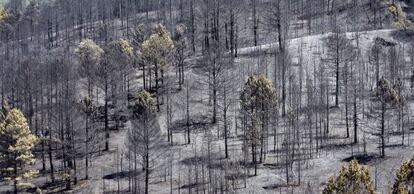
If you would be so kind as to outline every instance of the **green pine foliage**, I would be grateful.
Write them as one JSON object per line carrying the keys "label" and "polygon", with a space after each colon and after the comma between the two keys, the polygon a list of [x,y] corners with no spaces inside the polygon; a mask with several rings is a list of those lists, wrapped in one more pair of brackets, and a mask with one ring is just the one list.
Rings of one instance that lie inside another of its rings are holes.
{"label": "green pine foliage", "polygon": [[248,142],[251,149],[252,157],[252,161],[255,166],[255,175],[257,174],[257,170],[256,149],[261,146],[263,146],[264,133],[265,129],[268,124],[269,118],[270,113],[276,102],[276,94],[274,89],[270,80],[263,75],[253,76],[249,77],[245,85],[240,97],[241,108],[241,112],[245,120],[247,127],[246,135],[246,139]]}
{"label": "green pine foliage", "polygon": [[412,160],[404,161],[403,163],[398,171],[397,170],[396,176],[397,178],[393,186],[392,193],[393,194],[407,194],[414,193],[414,159],[410,159]]}
{"label": "green pine foliage", "polygon": [[83,39],[85,40],[81,41],[75,52],[79,58],[80,62],[80,65],[78,71],[81,77],[85,77],[89,79],[87,84],[91,84],[93,75],[97,72],[98,66],[101,61],[102,56],[104,52],[102,48],[97,45],[96,43],[89,39]]}
{"label": "green pine foliage", "polygon": [[135,116],[139,116],[144,114],[147,113],[153,113],[155,110],[155,103],[153,98],[152,98],[150,93],[144,90],[138,93],[136,97],[135,103],[133,107],[133,112]]}
{"label": "green pine foliage", "polygon": [[6,103],[4,103],[0,114],[0,167],[1,173],[5,175],[5,180],[14,185],[15,189],[20,189],[30,187],[33,185],[29,181],[37,175],[37,171],[27,169],[28,165],[35,164],[35,157],[32,152],[35,146],[38,141],[38,137],[32,134],[25,117],[21,111],[17,109],[10,109]]}
{"label": "green pine foliage", "polygon": [[257,76],[251,76],[246,83],[243,91],[240,98],[241,100],[241,105],[243,113],[247,116],[250,124],[249,127],[250,129],[248,134],[249,138],[248,139],[254,144],[259,144],[260,140],[260,129],[264,122],[269,109],[276,101],[276,94],[274,89],[270,80],[263,75]]}
{"label": "green pine foliage", "polygon": [[270,80],[268,79],[263,75],[258,75],[260,76],[251,76],[246,83],[243,91],[240,98],[241,100],[242,109],[244,110],[248,110],[252,107],[258,111],[263,112],[261,111],[265,111],[266,105],[272,104],[276,102],[276,94],[274,89]]}
{"label": "green pine foliage", "polygon": [[85,40],[81,41],[78,47],[75,51],[75,52],[78,56],[80,58],[81,64],[86,65],[95,65],[99,63],[101,59],[103,52],[104,52],[96,43],[89,39],[83,39]]}
{"label": "green pine foliage", "polygon": [[128,66],[130,65],[131,61],[134,57],[134,52],[133,48],[127,40],[123,39],[118,39],[120,40],[113,41],[109,44],[107,49],[106,50],[106,59],[109,64],[113,65],[114,68],[119,70],[120,71],[126,71]]}
{"label": "green pine foliage", "polygon": [[410,28],[412,28],[412,23],[407,18],[405,14],[402,10],[401,6],[397,2],[393,2],[388,5],[388,10],[392,15],[394,19],[394,25],[399,29],[406,30]]}
{"label": "green pine foliage", "polygon": [[350,162],[349,166],[343,166],[339,172],[338,176],[330,178],[325,188],[322,193],[325,194],[373,194],[374,192],[373,184],[370,177],[368,169],[360,166],[356,160]]}
{"label": "green pine foliage", "polygon": [[151,35],[148,39],[144,41],[142,48],[142,54],[144,59],[149,62],[155,65],[159,65],[163,68],[166,64],[167,65],[171,52],[174,48],[174,46],[170,33],[166,30],[164,26],[160,25],[159,25],[155,33]]}
{"label": "green pine foliage", "polygon": [[4,8],[2,6],[0,9],[0,23],[4,21],[9,15],[8,11]]}

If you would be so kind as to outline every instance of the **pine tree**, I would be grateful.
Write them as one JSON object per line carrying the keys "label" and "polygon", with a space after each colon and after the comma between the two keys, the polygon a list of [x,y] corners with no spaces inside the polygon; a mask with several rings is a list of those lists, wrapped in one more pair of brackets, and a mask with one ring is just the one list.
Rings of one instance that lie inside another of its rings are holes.
{"label": "pine tree", "polygon": [[397,179],[396,180],[393,186],[392,193],[393,194],[405,194],[414,193],[414,159],[410,159],[412,160],[404,161],[400,168],[396,174]]}
{"label": "pine tree", "polygon": [[104,55],[103,60],[98,68],[98,76],[103,84],[101,86],[104,91],[105,95],[105,136],[106,141],[105,144],[105,151],[109,150],[109,116],[110,112],[109,107],[109,102],[111,99],[112,106],[115,110],[114,116],[115,120],[116,128],[119,128],[120,114],[122,107],[118,102],[118,99],[121,98],[121,94],[125,94],[122,99],[125,99],[125,102],[128,102],[128,94],[127,90],[129,90],[128,80],[128,76],[131,72],[131,59],[133,59],[133,49],[130,45],[129,42],[123,39],[110,42],[104,50],[105,51]]}
{"label": "pine tree", "polygon": [[245,135],[251,147],[252,161],[255,166],[255,175],[257,175],[257,156],[256,152],[257,148],[263,145],[265,130],[267,131],[268,117],[271,109],[276,101],[276,95],[271,83],[263,74],[259,76],[251,76],[246,83],[242,92],[240,99],[241,100],[242,114],[244,115],[245,121],[247,127]]}
{"label": "pine tree", "polygon": [[187,32],[187,28],[184,24],[180,24],[175,27],[175,33],[173,38],[174,42],[175,50],[175,59],[176,61],[177,69],[179,80],[178,79],[179,85],[179,89],[183,88],[182,87],[182,84],[184,84],[184,63],[186,56],[187,40],[185,36],[186,30]]}
{"label": "pine tree", "polygon": [[10,109],[6,103],[4,103],[0,114],[0,168],[3,175],[4,172],[7,181],[13,183],[14,187],[14,193],[18,193],[18,190],[24,188],[31,187],[30,179],[32,179],[38,172],[34,170],[28,170],[27,166],[35,163],[35,158],[32,151],[38,141],[37,137],[31,133],[26,118],[20,110],[16,109]]}
{"label": "pine tree", "polygon": [[0,9],[0,22],[4,22],[2,21],[6,20],[9,15],[8,11],[4,8],[2,6]]}
{"label": "pine tree", "polygon": [[161,73],[161,82],[163,83],[164,72],[166,69],[174,47],[174,45],[169,32],[165,28],[163,25],[159,25],[155,33],[150,36],[142,45],[142,55],[148,66],[153,66],[153,70],[155,75],[155,86],[157,110],[160,111],[160,105],[159,98],[160,94],[159,92],[160,84],[159,73]]}
{"label": "pine tree", "polygon": [[85,119],[85,179],[87,180],[89,177],[89,172],[88,174],[89,167],[90,143],[93,138],[93,137],[90,136],[91,129],[90,131],[91,123],[92,119],[91,118],[94,113],[95,113],[96,109],[91,98],[86,97],[82,100],[81,105],[81,109],[83,113],[84,113],[86,118]]}
{"label": "pine tree", "polygon": [[97,65],[100,63],[103,52],[103,51],[96,43],[89,39],[84,39],[79,45],[75,52],[78,56],[80,60],[80,65],[78,69],[80,76],[87,79],[87,83],[88,95],[89,98],[92,98],[92,93],[94,77],[96,74],[97,69]]}
{"label": "pine tree", "polygon": [[325,194],[356,194],[363,193],[372,194],[374,193],[373,184],[370,177],[368,169],[364,167],[360,167],[357,161],[353,159],[348,167],[343,166],[339,173],[337,177],[331,177],[328,182],[326,187],[322,193]]}
{"label": "pine tree", "polygon": [[10,57],[11,52],[9,47],[9,43],[14,35],[15,29],[19,19],[20,19],[18,15],[8,9],[1,7],[0,10],[0,40],[5,43],[6,47],[5,52],[5,59],[9,61]]}
{"label": "pine tree", "polygon": [[135,117],[139,117],[145,114],[148,114],[153,112],[155,107],[153,97],[152,99],[151,94],[144,90],[138,93],[136,99],[135,104],[133,107],[133,116]]}
{"label": "pine tree", "polygon": [[388,10],[391,14],[394,20],[394,24],[398,29],[407,30],[412,29],[413,25],[411,21],[408,19],[401,6],[399,2],[394,2],[394,1],[388,5]]}
{"label": "pine tree", "polygon": [[[119,39],[121,40],[114,41],[110,43],[106,51],[107,59],[114,69],[115,70],[112,74],[112,83],[115,90],[115,95],[118,92],[125,94],[125,101],[128,102],[129,86],[129,76],[132,71],[132,61],[134,58],[134,50],[128,41],[124,39]],[[116,101],[112,103],[116,106]]]}
{"label": "pine tree", "polygon": [[135,55],[134,68],[142,70],[142,74],[143,90],[147,89],[147,84],[146,67],[143,59],[142,58],[142,45],[147,35],[145,26],[142,24],[140,24],[133,30],[131,44],[135,52],[134,53]]}
{"label": "pine tree", "polygon": [[134,53],[132,52],[134,52],[133,48],[128,41],[124,39],[122,39],[115,41],[112,42],[108,45],[107,54],[111,57],[109,58],[113,64],[117,64],[120,66],[116,67],[120,70],[124,70],[129,63]]}

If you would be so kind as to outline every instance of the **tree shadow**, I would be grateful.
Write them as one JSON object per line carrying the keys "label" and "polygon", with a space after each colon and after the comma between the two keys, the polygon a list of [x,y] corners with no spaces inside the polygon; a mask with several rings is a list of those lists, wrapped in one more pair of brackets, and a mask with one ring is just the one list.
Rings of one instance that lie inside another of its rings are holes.
{"label": "tree shadow", "polygon": [[138,170],[134,173],[133,169],[132,171],[125,171],[114,173],[108,174],[103,176],[102,179],[108,180],[117,179],[119,178],[120,179],[126,178],[132,176],[137,176],[142,174],[143,172],[140,170]]}
{"label": "tree shadow", "polygon": [[385,145],[385,148],[400,148],[403,147],[401,148],[408,147],[407,145],[404,145],[400,143],[398,144],[389,144]]}
{"label": "tree shadow", "polygon": [[414,30],[407,29],[409,30],[396,30],[392,32],[391,33],[391,37],[396,40],[398,41],[405,42],[409,42],[413,40],[414,36]]}
{"label": "tree shadow", "polygon": [[381,158],[378,154],[358,154],[356,155],[355,155],[342,159],[343,162],[349,162],[353,160],[357,160],[358,163],[364,165],[375,163],[379,160],[383,159],[385,158]]}
{"label": "tree shadow", "polygon": [[226,160],[222,159],[224,160],[215,160],[208,165],[208,168],[213,169],[221,170],[225,170],[228,169],[229,166],[236,166],[240,165],[240,162],[238,161],[230,161]]}
{"label": "tree shadow", "polygon": [[[62,192],[66,191],[66,182],[62,180],[57,180],[53,182],[47,182],[41,186],[39,188],[43,191],[51,191],[51,193],[64,193]],[[28,189],[29,193],[31,190],[36,188],[31,188],[29,191]]]}
{"label": "tree shadow", "polygon": [[188,188],[193,189],[199,189],[200,186],[205,185],[205,183],[189,183],[191,184],[186,184],[180,187],[180,189],[190,189]]}
{"label": "tree shadow", "polygon": [[[192,157],[186,158],[182,160],[181,159],[181,163],[185,165],[189,165],[202,164],[202,163],[206,164],[208,162],[208,158],[204,156],[199,156],[195,157]],[[215,158],[211,158],[212,161]]]}
{"label": "tree shadow", "polygon": [[247,179],[253,177],[254,177],[254,175],[250,175],[240,172],[234,172],[236,173],[232,173],[225,176],[226,179],[230,181],[234,181]]}
{"label": "tree shadow", "polygon": [[286,167],[286,163],[284,162],[280,162],[276,163],[266,163],[262,165],[270,169],[274,170],[278,169],[282,169]]}
{"label": "tree shadow", "polygon": [[273,190],[283,188],[297,187],[297,185],[293,184],[271,184],[273,185],[264,186],[262,187],[266,190]]}
{"label": "tree shadow", "polygon": [[177,120],[172,123],[171,129],[173,133],[184,133],[187,131],[187,127],[188,127],[190,128],[191,133],[202,133],[206,131],[207,129],[213,125],[210,120],[209,117],[205,116],[194,116],[190,118],[189,125],[187,126],[187,121],[184,119]]}

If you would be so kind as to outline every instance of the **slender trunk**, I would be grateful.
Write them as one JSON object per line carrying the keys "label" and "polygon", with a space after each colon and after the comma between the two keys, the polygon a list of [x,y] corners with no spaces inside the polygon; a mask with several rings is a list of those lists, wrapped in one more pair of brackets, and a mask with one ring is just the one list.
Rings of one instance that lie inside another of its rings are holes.
{"label": "slender trunk", "polygon": [[158,64],[155,64],[155,82],[156,86],[155,84],[156,96],[157,109],[158,113],[160,111],[160,107],[159,96],[160,96],[159,89],[159,82],[158,73],[159,69]]}
{"label": "slender trunk", "polygon": [[[217,61],[219,60],[220,56],[214,56],[213,62],[212,66],[213,64],[211,75],[212,73],[212,87],[213,91],[212,95],[213,99],[213,114],[212,123],[216,123],[217,121],[217,92],[218,86],[217,81],[218,75],[218,66]],[[217,27],[218,28],[215,23],[216,23],[216,19],[214,17],[213,30],[214,28],[215,39],[218,43],[219,42],[218,37],[218,31]],[[216,52],[219,54],[220,50]],[[218,49],[217,46],[216,49]]]}
{"label": "slender trunk", "polygon": [[194,0],[191,0],[190,3],[190,7],[191,23],[191,38],[192,50],[194,54],[196,52],[195,43],[195,22],[194,5]]}
{"label": "slender trunk", "polygon": [[[43,87],[41,84],[40,89],[40,96],[41,100],[40,105],[42,109],[40,110],[41,120],[41,133],[43,137],[45,135],[44,118],[44,114],[43,110],[44,106],[43,89]],[[43,173],[46,169],[45,148],[45,139],[43,138],[41,138],[41,149],[42,167],[42,168]]]}
{"label": "slender trunk", "polygon": [[356,86],[353,87],[355,87],[354,90],[354,101],[353,105],[354,111],[354,144],[358,143],[358,139],[357,132],[358,124],[357,107],[357,101]]}
{"label": "slender trunk", "polygon": [[[145,194],[146,194],[150,193],[148,192],[149,188],[148,190],[149,184],[149,154],[147,153],[145,157],[145,161],[146,159],[145,164]],[[147,145],[147,152],[149,148],[148,147],[148,142]]]}
{"label": "slender trunk", "polygon": [[142,70],[143,80],[143,89],[146,90],[147,89],[146,84],[146,72],[145,65],[142,66],[143,72]]}
{"label": "slender trunk", "polygon": [[335,92],[335,107],[338,107],[339,105],[339,78],[340,74],[339,70],[340,72],[339,65],[339,45],[337,45],[336,48],[336,75]]}
{"label": "slender trunk", "polygon": [[167,134],[167,141],[169,142],[171,141],[170,137],[171,139],[171,128],[170,111],[171,111],[170,108],[170,91],[167,91],[167,95],[166,99],[167,101],[166,112]]}
{"label": "slender trunk", "polygon": [[385,157],[385,119],[386,107],[386,103],[384,102],[382,102],[381,113],[381,157]]}
{"label": "slender trunk", "polygon": [[226,89],[225,87],[223,91],[224,99],[224,106],[223,104],[224,108],[223,112],[224,124],[224,130],[225,146],[225,158],[228,158],[229,157],[228,152],[228,139],[227,137],[228,133],[227,129],[228,131],[227,120],[227,100]]}
{"label": "slender trunk", "polygon": [[51,180],[53,184],[55,180],[54,171],[53,157],[52,152],[52,136],[51,129],[48,130],[50,130],[49,133],[49,137],[48,150],[49,160],[50,170]]}
{"label": "slender trunk", "polygon": [[89,116],[87,116],[86,119],[86,132],[85,130],[86,134],[85,147],[85,178],[87,181],[89,177],[88,175],[89,159]]}
{"label": "slender trunk", "polygon": [[252,160],[254,167],[254,176],[257,176],[257,163],[256,159],[257,161],[256,156],[256,145],[255,147],[254,143],[252,143]]}
{"label": "slender trunk", "polygon": [[[18,194],[18,189],[17,185],[18,183],[16,177],[13,182],[14,182],[14,194]],[[16,161],[13,168],[14,170],[14,176],[17,177],[17,172],[18,166],[17,168],[17,164]],[[15,158],[17,158],[16,155]]]}
{"label": "slender trunk", "polygon": [[329,121],[330,121],[329,117],[330,113],[329,100],[329,86],[327,82],[326,87],[326,134],[329,134],[329,124],[330,126]]}
{"label": "slender trunk", "polygon": [[[214,84],[213,89],[213,118],[212,123],[216,123],[217,121],[217,89],[214,83],[213,86]],[[216,78],[213,78],[214,80],[215,83],[216,81],[215,82]]]}
{"label": "slender trunk", "polygon": [[345,114],[346,130],[346,138],[348,138],[350,137],[349,124],[349,114],[348,97],[348,65],[346,62],[345,73],[344,83],[345,87]]}
{"label": "slender trunk", "polygon": [[232,8],[230,11],[230,48],[232,56],[233,56],[234,52],[234,37],[235,39],[234,34],[234,25],[235,21],[234,16],[234,12]]}
{"label": "slender trunk", "polygon": [[109,123],[108,112],[109,114],[108,107],[108,78],[105,78],[105,114],[104,112],[105,116],[105,147],[104,151],[109,151]]}
{"label": "slender trunk", "polygon": [[254,42],[254,46],[257,46],[258,44],[258,36],[257,38],[258,31],[257,33],[258,29],[258,22],[257,15],[256,0],[253,0],[252,5],[253,3],[253,28]]}
{"label": "slender trunk", "polygon": [[187,135],[187,144],[190,144],[191,140],[190,131],[190,114],[189,97],[189,87],[187,84],[187,88],[186,91],[187,89],[186,93],[187,91],[186,98],[186,119]]}
{"label": "slender trunk", "polygon": [[[281,58],[282,66],[282,116],[284,117],[286,114],[286,66],[285,61],[286,63],[285,57],[283,41],[282,35],[283,36],[280,22],[281,22],[280,18],[278,18],[277,26],[278,32],[278,33],[279,53]],[[279,6],[278,9],[280,9]]]}

